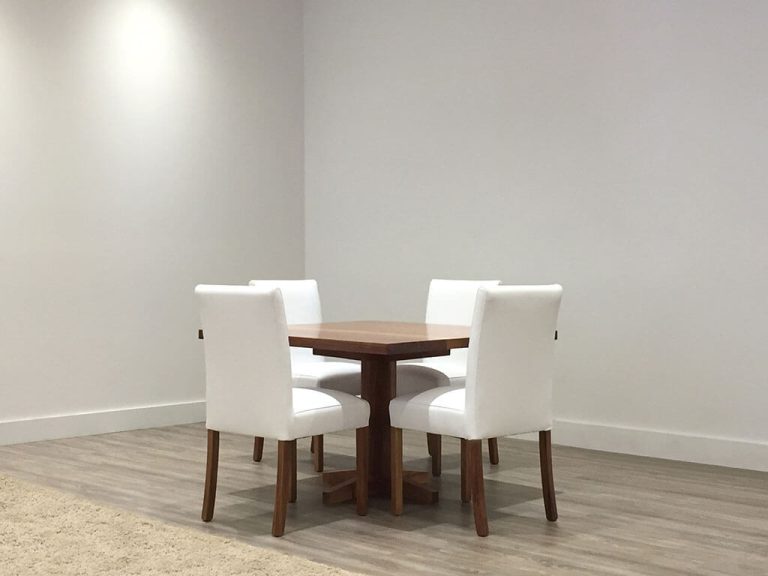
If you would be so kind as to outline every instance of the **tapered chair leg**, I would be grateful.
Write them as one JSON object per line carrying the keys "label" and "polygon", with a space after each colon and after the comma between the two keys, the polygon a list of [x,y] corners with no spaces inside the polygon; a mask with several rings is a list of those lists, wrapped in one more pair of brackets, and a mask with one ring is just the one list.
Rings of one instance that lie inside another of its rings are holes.
{"label": "tapered chair leg", "polygon": [[312,442],[311,446],[313,455],[313,459],[315,472],[322,472],[324,467],[324,460],[323,435],[312,436]]}
{"label": "tapered chair leg", "polygon": [[390,453],[391,457],[391,493],[390,497],[391,513],[397,516],[401,515],[403,510],[403,467],[402,444],[402,429],[391,427]]}
{"label": "tapered chair leg", "polygon": [[290,492],[289,503],[295,503],[297,499],[297,442],[293,440],[291,448],[291,463],[290,488]]}
{"label": "tapered chair leg", "polygon": [[277,477],[274,508],[272,531],[272,535],[276,537],[282,536],[284,533],[287,510],[287,505],[291,489],[292,465],[293,459],[292,450],[295,450],[295,440],[290,441],[278,441],[278,454]]}
{"label": "tapered chair leg", "polygon": [[356,511],[358,515],[365,516],[368,511],[368,478],[369,474],[368,435],[368,427],[356,429],[356,466],[357,470],[355,488]]}
{"label": "tapered chair leg", "polygon": [[219,448],[219,431],[209,429],[207,432],[207,460],[202,515],[202,520],[209,523],[212,520],[214,511],[217,483]]}
{"label": "tapered chair leg", "polygon": [[437,434],[431,434],[427,433],[428,445],[428,450],[431,457],[432,471],[432,475],[437,477],[441,475],[441,436]]}
{"label": "tapered chair leg", "polygon": [[489,438],[488,440],[489,456],[490,464],[494,465],[498,465],[499,463],[498,438]]}
{"label": "tapered chair leg", "polygon": [[257,436],[254,437],[253,456],[253,462],[260,462],[262,459],[263,452],[264,438]]}
{"label": "tapered chair leg", "polygon": [[541,474],[546,517],[550,521],[556,521],[558,517],[554,484],[552,461],[551,436],[551,431],[539,431],[539,447]]}
{"label": "tapered chair leg", "polygon": [[470,488],[469,477],[468,455],[467,440],[463,439],[460,439],[461,456],[460,457],[461,481],[461,503],[470,503]]}
{"label": "tapered chair leg", "polygon": [[485,537],[489,533],[484,487],[482,456],[482,440],[472,440],[468,441],[470,488],[472,502],[476,529],[478,536]]}

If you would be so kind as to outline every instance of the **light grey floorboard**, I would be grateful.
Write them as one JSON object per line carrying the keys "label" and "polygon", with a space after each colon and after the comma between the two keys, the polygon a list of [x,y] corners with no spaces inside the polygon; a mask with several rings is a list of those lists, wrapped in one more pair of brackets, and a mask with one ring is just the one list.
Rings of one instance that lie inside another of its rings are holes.
{"label": "light grey floorboard", "polygon": [[[499,439],[501,465],[490,467],[485,456],[486,488],[491,534],[486,540],[475,537],[471,507],[459,503],[459,446],[456,440],[444,438],[440,501],[436,506],[406,505],[403,517],[391,517],[385,500],[373,499],[368,517],[357,517],[351,505],[324,506],[321,502],[321,483],[312,469],[307,440],[299,443],[298,503],[290,505],[284,538],[270,537],[277,443],[266,441],[262,463],[252,463],[250,438],[222,434],[218,493],[214,521],[205,525],[200,521],[205,453],[205,429],[198,424],[0,447],[0,474],[18,477],[178,524],[299,555],[324,563],[377,576],[408,575],[521,574],[641,576],[689,575],[760,576],[768,575],[768,474],[554,446],[555,479],[560,519],[556,524],[545,521],[536,444],[519,440]],[[354,436],[342,434],[326,436],[326,469],[352,468],[354,464]],[[424,434],[406,433],[404,450],[408,468],[429,469]]]}

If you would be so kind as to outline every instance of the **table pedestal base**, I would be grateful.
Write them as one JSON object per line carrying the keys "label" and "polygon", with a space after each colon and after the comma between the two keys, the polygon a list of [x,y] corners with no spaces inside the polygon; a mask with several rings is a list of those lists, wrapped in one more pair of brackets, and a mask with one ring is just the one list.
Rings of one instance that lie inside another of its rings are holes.
{"label": "table pedestal base", "polygon": [[[322,478],[324,484],[323,497],[323,504],[332,504],[353,501],[355,494],[356,470],[342,470],[323,473]],[[403,472],[403,496],[406,501],[421,504],[433,504],[439,501],[439,491],[431,487],[431,476],[428,472],[408,470]],[[382,482],[372,478],[369,482],[369,496],[389,497],[391,488],[388,482]]]}
{"label": "table pedestal base", "polygon": [[[361,360],[361,397],[369,403],[370,408],[369,431],[369,496],[375,496],[389,498],[391,489],[390,478],[391,452],[391,429],[389,413],[389,403],[396,395],[396,357],[361,354],[355,358]],[[356,474],[354,469],[323,473],[324,490],[323,503],[330,504],[354,500]],[[403,471],[403,496],[406,501],[424,504],[435,504],[438,500],[439,492],[431,487],[431,476],[429,472],[413,471]],[[316,350],[315,353],[328,355],[326,351]]]}

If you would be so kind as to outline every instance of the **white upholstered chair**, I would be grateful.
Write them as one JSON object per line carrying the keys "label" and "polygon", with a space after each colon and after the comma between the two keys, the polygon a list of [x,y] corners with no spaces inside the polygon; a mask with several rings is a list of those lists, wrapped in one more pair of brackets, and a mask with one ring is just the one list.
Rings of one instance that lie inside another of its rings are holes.
{"label": "white upholstered chair", "polygon": [[352,395],[341,392],[296,386],[296,379],[292,378],[286,319],[282,295],[279,289],[265,289],[243,286],[213,286],[199,285],[195,291],[199,300],[204,338],[206,377],[206,426],[208,430],[208,451],[202,519],[207,522],[213,518],[218,469],[219,433],[223,432],[271,438],[278,440],[277,484],[272,529],[273,536],[281,536],[284,531],[287,503],[296,499],[296,439],[304,437],[351,429],[357,429],[357,469],[356,498],[358,515],[367,513],[367,434],[370,409],[368,403]]}
{"label": "white upholstered chair", "polygon": [[[479,288],[500,285],[500,280],[484,280],[478,281],[433,279],[430,283],[427,300],[425,323],[471,326],[475,307],[476,294]],[[467,369],[468,349],[455,349],[447,356],[433,357],[397,365],[397,387],[398,395],[408,395],[439,386],[464,385]],[[433,476],[439,476],[441,472],[441,436],[436,434],[428,434],[428,449],[431,459]],[[499,463],[497,438],[488,438],[491,465]]]}
{"label": "white upholstered chair", "polygon": [[[355,394],[360,394],[361,372],[359,362],[328,361],[325,357],[314,355],[312,349],[293,347],[290,349],[291,367],[295,386],[324,388]],[[313,324],[322,322],[321,302],[317,282],[311,278],[306,280],[251,280],[248,285],[263,289],[279,288],[283,294],[287,324]],[[320,473],[323,469],[323,437],[319,436],[312,439],[312,448],[315,470]],[[255,437],[253,461],[260,461],[263,449],[263,438]]]}
{"label": "white upholstered chair", "polygon": [[481,447],[483,439],[538,431],[543,491],[547,519],[554,522],[557,518],[551,456],[551,412],[554,338],[562,291],[559,285],[544,286],[504,286],[479,288],[470,337],[466,386],[441,386],[419,393],[395,398],[390,402],[392,473],[392,512],[397,515],[402,513],[403,486],[402,477],[402,428],[460,438],[462,450],[461,469],[461,496],[463,503],[472,500],[477,534],[481,536],[489,534],[485,503]]}

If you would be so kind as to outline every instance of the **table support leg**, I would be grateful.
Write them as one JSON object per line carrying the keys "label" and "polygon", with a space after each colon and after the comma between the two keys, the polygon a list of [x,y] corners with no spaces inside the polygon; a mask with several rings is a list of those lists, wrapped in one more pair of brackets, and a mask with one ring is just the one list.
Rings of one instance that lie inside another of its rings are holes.
{"label": "table support leg", "polygon": [[[391,457],[389,403],[396,394],[396,361],[374,357],[361,359],[361,397],[370,403],[369,438],[369,494],[388,498],[391,490]],[[354,497],[354,471],[346,470],[326,473],[322,477],[326,486],[324,493],[324,503],[329,504],[347,501]],[[425,504],[437,502],[438,492],[430,487],[430,474],[425,472],[403,471],[403,494],[406,500]]]}
{"label": "table support leg", "polygon": [[396,362],[384,359],[364,359],[361,364],[361,397],[369,402],[371,410],[369,429],[370,484],[375,487],[375,493],[382,495],[388,495],[390,490],[390,432],[389,403],[396,393]]}

